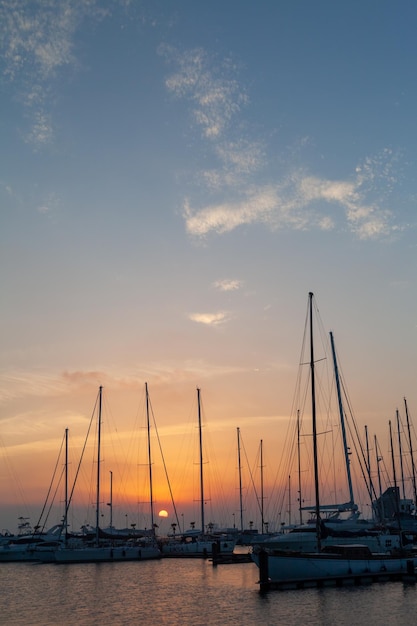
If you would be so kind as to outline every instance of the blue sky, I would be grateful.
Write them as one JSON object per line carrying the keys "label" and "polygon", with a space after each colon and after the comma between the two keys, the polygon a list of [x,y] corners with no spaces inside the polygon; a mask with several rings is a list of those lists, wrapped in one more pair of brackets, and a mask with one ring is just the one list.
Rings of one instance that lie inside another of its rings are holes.
{"label": "blue sky", "polygon": [[230,427],[230,439],[239,424],[255,447],[260,438],[281,442],[274,426],[290,412],[308,292],[314,291],[327,328],[333,330],[360,422],[386,437],[387,423],[407,395],[411,413],[416,406],[416,121],[416,3],[409,1],[320,2],[224,1],[38,1],[27,3],[5,0],[0,3],[1,55],[1,169],[0,173],[2,326],[0,427],[3,444],[16,469],[36,449],[53,449],[69,421],[82,431],[99,383],[112,391],[125,412],[133,411],[131,394],[148,381],[160,403],[162,425],[180,422],[198,385],[210,396],[212,423]]}

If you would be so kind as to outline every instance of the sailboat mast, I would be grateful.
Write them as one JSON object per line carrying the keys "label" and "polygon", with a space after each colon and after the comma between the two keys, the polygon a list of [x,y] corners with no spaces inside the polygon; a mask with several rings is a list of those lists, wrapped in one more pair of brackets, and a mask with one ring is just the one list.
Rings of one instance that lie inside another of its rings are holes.
{"label": "sailboat mast", "polygon": [[347,443],[344,413],[341,390],[339,372],[334,341],[333,333],[330,331],[330,337],[334,368],[334,373],[335,377],[340,419],[345,460],[347,475],[349,494],[350,500],[350,504],[353,505],[354,501],[352,482],[350,467],[349,452]]}
{"label": "sailboat mast", "polygon": [[201,389],[197,388],[198,414],[199,440],[199,446],[200,468],[200,486],[201,508],[201,515],[202,533],[206,532],[205,531],[204,505],[204,492],[203,469],[203,456],[202,433],[201,408],[200,394],[200,390]]}
{"label": "sailboat mast", "polygon": [[367,484],[369,498],[372,505],[372,495],[374,491],[371,474],[370,448],[369,447],[368,427],[365,424],[365,435],[366,455],[366,459],[367,479],[366,486]]}
{"label": "sailboat mast", "polygon": [[376,458],[377,466],[377,471],[379,491],[379,497],[380,507],[378,507],[377,511],[380,523],[385,523],[384,502],[383,503],[382,492],[381,476],[380,469],[380,463],[384,458],[379,454],[378,449],[378,444],[376,435],[374,435],[375,449]]}
{"label": "sailboat mast", "polygon": [[402,445],[400,425],[400,418],[398,408],[396,411],[397,432],[398,436],[399,454],[400,460],[401,480],[403,495],[404,500],[406,497],[405,491],[404,472],[403,464]]}
{"label": "sailboat mast", "polygon": [[302,523],[302,502],[301,479],[301,468],[300,445],[300,412],[301,411],[297,410],[297,443],[298,465],[298,483],[299,505],[299,520],[300,526]]}
{"label": "sailboat mast", "polygon": [[407,402],[406,398],[404,398],[404,403],[405,407],[406,417],[408,436],[408,440],[411,458],[412,472],[413,487],[414,497],[414,504],[417,505],[417,497],[416,476],[415,465],[413,452],[410,425]]}
{"label": "sailboat mast", "polygon": [[152,532],[155,533],[154,515],[153,492],[152,467],[151,449],[150,432],[150,419],[149,402],[149,398],[148,387],[147,382],[145,382],[146,402],[147,427],[148,449],[149,482],[150,502],[151,524]]}
{"label": "sailboat mast", "polygon": [[260,443],[260,471],[261,493],[261,532],[263,535],[264,531],[265,524],[264,515],[264,495],[263,472],[263,441],[261,438]]}
{"label": "sailboat mast", "polygon": [[314,353],[313,330],[313,293],[309,292],[309,299],[310,333],[310,363],[311,385],[312,420],[313,438],[313,450],[314,472],[315,496],[316,522],[317,544],[318,551],[321,552],[321,535],[320,512],[319,482],[318,477],[318,461],[317,438],[317,424],[316,409],[315,386],[315,366]]}
{"label": "sailboat mast", "polygon": [[110,469],[110,500],[109,504],[110,510],[110,532],[113,533],[113,473]]}
{"label": "sailboat mast", "polygon": [[239,493],[240,515],[240,529],[243,533],[243,512],[242,489],[242,482],[241,465],[241,461],[240,438],[240,429],[238,426],[237,431],[238,456],[238,463],[239,485]]}
{"label": "sailboat mast", "polygon": [[102,408],[102,385],[99,388],[99,398],[98,421],[98,439],[97,462],[97,474],[96,497],[96,542],[98,546],[99,540],[99,519],[100,497],[100,466],[101,460],[100,456],[101,452],[101,430]]}
{"label": "sailboat mast", "polygon": [[399,490],[397,486],[396,470],[395,463],[394,451],[393,442],[392,431],[391,420],[389,420],[389,429],[391,452],[391,457],[393,474],[393,478],[395,494],[395,500],[396,510],[398,521],[400,543],[402,543],[401,522],[400,513]]}
{"label": "sailboat mast", "polygon": [[68,523],[68,427],[65,430],[65,502],[64,525],[64,544],[67,545]]}

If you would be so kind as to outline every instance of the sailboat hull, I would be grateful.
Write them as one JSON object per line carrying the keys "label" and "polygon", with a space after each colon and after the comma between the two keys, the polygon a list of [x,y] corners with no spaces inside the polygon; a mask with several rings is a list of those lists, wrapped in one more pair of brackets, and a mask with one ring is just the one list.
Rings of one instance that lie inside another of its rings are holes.
{"label": "sailboat hull", "polygon": [[415,569],[417,565],[417,560],[413,557],[394,557],[383,555],[369,554],[365,556],[356,555],[352,553],[352,557],[346,555],[318,553],[314,554],[298,553],[277,553],[261,551],[253,551],[252,560],[260,567],[261,577],[261,582],[294,585],[301,583],[314,583],[361,578],[379,579],[388,576],[411,574],[415,576]]}
{"label": "sailboat hull", "polygon": [[185,542],[178,540],[172,540],[162,545],[162,552],[163,556],[172,557],[194,557],[207,558],[213,555],[213,551],[217,554],[232,554],[236,544],[235,540],[208,541],[200,540]]}
{"label": "sailboat hull", "polygon": [[55,563],[81,563],[123,561],[135,561],[157,559],[161,557],[161,552],[157,547],[151,546],[146,546],[132,547],[96,547],[66,548],[56,550],[54,559]]}

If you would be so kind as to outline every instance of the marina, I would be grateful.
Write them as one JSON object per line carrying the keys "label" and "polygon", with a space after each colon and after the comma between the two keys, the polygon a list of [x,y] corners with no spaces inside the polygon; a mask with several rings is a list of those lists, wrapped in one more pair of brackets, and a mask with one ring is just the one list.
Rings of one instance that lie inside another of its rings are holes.
{"label": "marina", "polygon": [[[166,535],[157,533],[154,510],[153,463],[151,440],[151,409],[148,386],[145,382],[147,447],[150,528],[139,530],[135,523],[123,530],[113,527],[113,473],[110,471],[110,524],[108,528],[102,528],[102,486],[101,465],[103,388],[100,386],[87,434],[86,445],[92,424],[96,424],[95,467],[95,525],[84,525],[79,532],[69,532],[68,522],[76,480],[70,490],[68,474],[68,429],[65,430],[64,495],[64,512],[61,524],[46,532],[41,529],[41,521],[32,529],[27,518],[20,518],[19,535],[8,533],[1,536],[0,563],[27,562],[46,564],[65,565],[150,561],[169,559],[175,561],[208,560],[215,566],[255,564],[259,571],[259,588],[261,592],[279,589],[357,585],[389,581],[416,583],[417,560],[415,507],[412,499],[400,499],[393,462],[394,486],[372,502],[375,517],[371,520],[364,520],[355,501],[351,472],[350,448],[347,442],[344,405],[333,333],[329,334],[340,424],[342,448],[349,498],[343,503],[323,502],[322,490],[324,483],[320,472],[322,448],[318,444],[318,399],[316,395],[316,365],[319,360],[315,354],[315,332],[319,317],[313,294],[309,292],[303,346],[309,358],[301,356],[300,369],[309,366],[308,384],[311,401],[311,418],[314,496],[315,506],[303,507],[301,495],[301,461],[298,455],[299,481],[299,506],[300,524],[291,526],[277,534],[264,532],[269,526],[265,522],[263,505],[262,442],[260,467],[262,488],[260,497],[261,533],[254,529],[252,520],[244,531],[242,490],[241,435],[238,427],[238,459],[240,506],[240,527],[221,528],[212,522],[206,523],[206,504],[201,394],[197,387],[200,530],[193,521],[187,531],[181,524],[173,498],[172,503],[176,521],[171,523],[172,532]],[[371,499],[375,491],[372,483],[369,456],[364,471]],[[401,522],[405,514],[408,524],[406,533],[402,531]],[[297,411],[297,439],[300,437],[299,411]],[[309,511],[309,523],[303,523],[304,511]],[[333,449],[333,459],[338,453]]]}

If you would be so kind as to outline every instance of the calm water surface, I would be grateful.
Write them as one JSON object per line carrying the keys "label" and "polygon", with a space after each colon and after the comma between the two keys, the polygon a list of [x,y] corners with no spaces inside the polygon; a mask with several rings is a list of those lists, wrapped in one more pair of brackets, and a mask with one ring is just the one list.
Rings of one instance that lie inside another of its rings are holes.
{"label": "calm water surface", "polygon": [[160,561],[69,565],[37,564],[0,564],[0,624],[25,626],[74,625],[90,626],[111,624],[115,626],[132,625],[150,626],[165,624],[174,626],[247,625],[279,625],[289,626],[297,624],[322,625],[396,625],[407,626],[417,622],[417,586],[397,582],[355,587],[285,591],[272,591],[262,596],[257,589],[258,569],[253,563],[213,566],[209,561],[186,559],[164,559]]}

